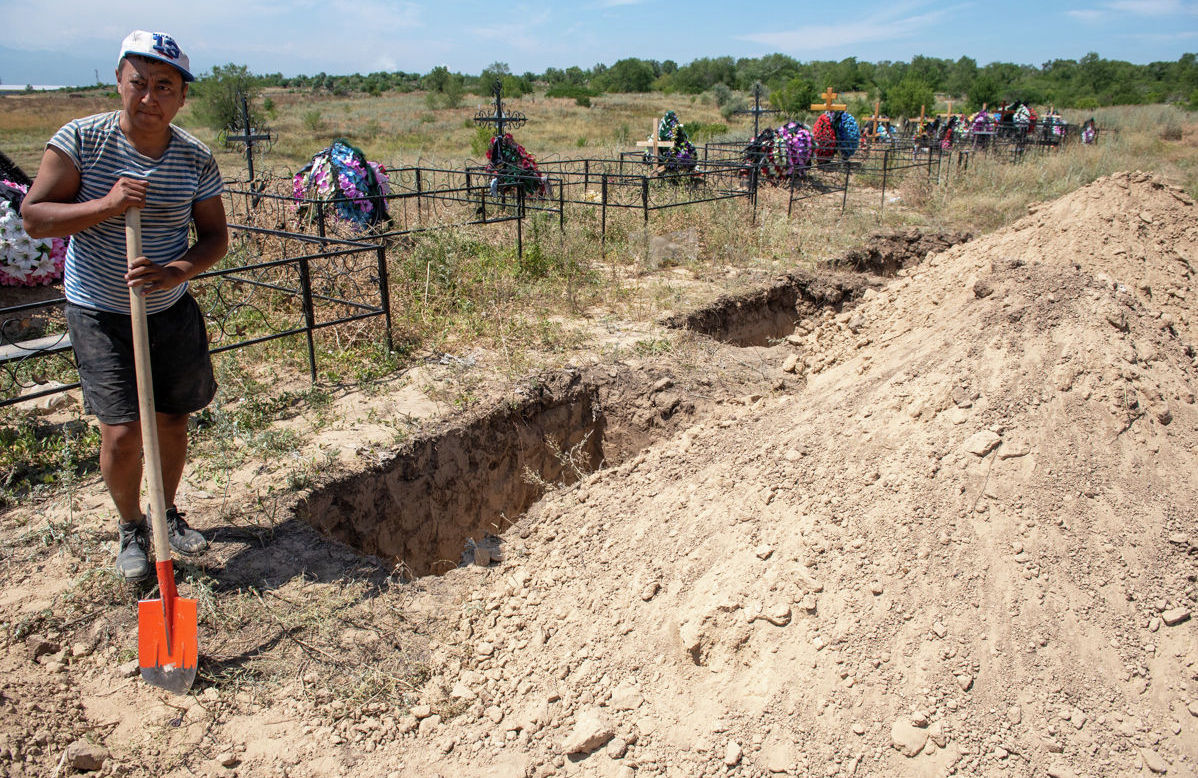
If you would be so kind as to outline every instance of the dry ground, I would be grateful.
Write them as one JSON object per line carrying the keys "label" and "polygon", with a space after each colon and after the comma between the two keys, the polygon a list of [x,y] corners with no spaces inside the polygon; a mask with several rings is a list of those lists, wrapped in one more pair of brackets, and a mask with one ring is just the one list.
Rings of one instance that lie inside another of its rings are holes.
{"label": "dry ground", "polygon": [[[871,215],[762,222],[754,244],[702,234],[698,261],[611,267],[613,290],[574,315],[549,316],[577,345],[546,357],[541,371],[492,333],[453,338],[451,351],[359,389],[304,403],[264,431],[233,431],[237,457],[210,452],[188,466],[180,501],[213,548],[179,565],[181,592],[200,601],[201,672],[191,695],[174,699],[133,678],[136,592],[111,574],[112,512],[98,479],[89,476],[0,514],[0,775],[64,775],[80,771],[92,746],[104,774],[360,776],[689,775],[1194,775],[1198,758],[1198,660],[1192,612],[1197,605],[1195,286],[1194,132],[1166,144],[1156,130],[1124,134],[1092,153],[976,170],[945,190],[908,185],[886,221],[929,230],[876,239],[849,257]],[[427,154],[468,143],[470,110],[434,114]],[[613,100],[598,136],[606,143],[640,118]],[[329,103],[322,115],[360,127],[372,104]],[[1141,155],[1166,175],[1111,174],[1130,155]],[[37,154],[41,125],[0,131]],[[967,243],[929,234],[944,229],[989,232]],[[690,227],[672,213],[654,231],[674,235]],[[569,147],[579,130],[562,119],[557,147]],[[1065,196],[1027,210],[1028,192]],[[280,118],[299,127],[300,101]]]}
{"label": "dry ground", "polygon": [[[552,375],[399,446],[368,418],[438,413],[426,389],[455,368],[435,364],[371,397],[346,398],[322,444],[353,471],[321,481],[294,505],[268,489],[280,463],[251,463],[218,495],[191,475],[183,498],[214,547],[181,575],[184,594],[200,599],[204,664],[194,693],[175,699],[128,676],[135,629],[131,594],[110,580],[106,500],[98,483],[4,516],[6,584],[0,606],[9,637],[0,660],[0,764],[10,775],[69,773],[66,745],[79,740],[105,748],[104,772],[126,774],[447,775],[1123,775],[1149,771],[1192,776],[1198,757],[1198,654],[1192,612],[1198,605],[1194,295],[1198,210],[1186,194],[1146,174],[1120,174],[1099,180],[993,233],[916,260],[856,255],[868,269],[904,264],[896,276],[796,274],[690,318],[716,338],[652,328],[672,353],[587,365]],[[424,525],[456,523],[492,561],[458,568]],[[303,520],[409,562],[394,570],[314,533]],[[478,516],[522,500],[520,483],[550,490],[524,514]],[[540,469],[522,478],[494,474],[506,447]],[[406,579],[425,565],[449,574]]]}

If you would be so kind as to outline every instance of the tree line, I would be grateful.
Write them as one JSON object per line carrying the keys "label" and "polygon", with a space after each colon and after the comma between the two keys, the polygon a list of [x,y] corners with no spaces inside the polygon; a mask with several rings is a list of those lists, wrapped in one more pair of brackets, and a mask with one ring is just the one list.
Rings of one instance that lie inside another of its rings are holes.
{"label": "tree line", "polygon": [[516,74],[502,61],[491,64],[477,75],[465,74],[439,66],[424,74],[398,71],[345,75],[316,74],[287,77],[280,73],[253,75],[242,65],[219,66],[197,84],[200,94],[226,93],[232,80],[242,89],[278,87],[336,94],[423,91],[429,108],[457,108],[466,94],[489,95],[498,81],[505,97],[520,97],[544,86],[547,96],[573,97],[581,106],[600,94],[657,91],[689,95],[711,93],[726,116],[746,106],[745,94],[761,83],[770,104],[791,117],[803,114],[825,88],[861,95],[849,108],[856,113],[868,113],[879,100],[882,111],[896,117],[918,114],[921,106],[933,109],[936,93],[952,96],[961,108],[970,110],[1020,100],[1039,105],[1084,109],[1109,105],[1169,102],[1198,110],[1198,55],[1185,53],[1174,62],[1164,61],[1138,65],[1089,53],[1079,59],[1055,59],[1038,66],[999,62],[981,66],[967,55],[954,60],[915,55],[910,62],[865,62],[852,57],[836,61],[802,61],[777,53],[757,58],[703,57],[682,65],[670,60],[627,58],[585,69],[575,66]]}

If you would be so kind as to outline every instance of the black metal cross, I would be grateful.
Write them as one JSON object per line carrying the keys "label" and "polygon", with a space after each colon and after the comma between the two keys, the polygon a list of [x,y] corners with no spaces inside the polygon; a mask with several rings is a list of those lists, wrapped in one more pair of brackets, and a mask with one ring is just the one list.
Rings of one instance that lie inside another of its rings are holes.
{"label": "black metal cross", "polygon": [[242,127],[229,129],[241,129],[241,135],[225,135],[225,143],[235,142],[244,144],[248,171],[249,181],[254,181],[253,157],[255,144],[272,144],[277,137],[268,128],[260,129],[253,128],[250,120],[245,93],[239,93],[241,108]]}
{"label": "black metal cross", "polygon": [[754,108],[750,110],[747,109],[734,111],[733,114],[753,115],[754,119],[754,127],[753,138],[757,138],[759,131],[759,120],[760,116],[770,114],[777,114],[781,112],[775,109],[762,109],[760,106],[760,98],[762,94],[762,86],[760,82],[756,82],[753,89],[754,101]]}
{"label": "black metal cross", "polygon": [[495,97],[494,114],[488,115],[484,109],[480,109],[474,118],[475,122],[482,124],[494,124],[496,128],[496,135],[502,137],[505,133],[505,128],[517,129],[526,123],[526,116],[516,110],[505,114],[502,103],[502,82],[499,78],[494,81],[493,93]]}

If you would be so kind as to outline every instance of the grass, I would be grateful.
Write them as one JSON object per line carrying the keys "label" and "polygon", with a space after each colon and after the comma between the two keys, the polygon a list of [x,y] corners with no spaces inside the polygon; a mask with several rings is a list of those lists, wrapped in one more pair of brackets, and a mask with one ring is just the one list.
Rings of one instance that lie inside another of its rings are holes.
{"label": "grass", "polygon": [[[552,215],[535,215],[524,224],[524,254],[517,255],[513,225],[450,229],[424,233],[388,247],[394,350],[386,349],[377,320],[317,333],[318,388],[308,386],[306,348],[300,336],[218,356],[220,392],[216,403],[198,416],[193,460],[218,479],[253,459],[289,464],[295,471],[284,481],[294,488],[310,486],[321,464],[321,454],[300,455],[336,393],[358,388],[378,393],[398,373],[430,354],[466,355],[480,349],[500,356],[499,370],[509,381],[536,368],[577,362],[605,321],[647,322],[722,292],[734,292],[788,267],[821,263],[860,243],[872,230],[914,227],[985,232],[1021,216],[1030,202],[1050,199],[1120,169],[1149,169],[1198,196],[1198,124],[1193,116],[1169,105],[1097,109],[1092,114],[1104,131],[1095,147],[1075,145],[1013,164],[976,154],[967,173],[956,172],[941,187],[911,175],[888,190],[899,197],[879,216],[877,189],[854,188],[844,214],[827,196],[800,205],[796,218],[786,218],[787,191],[763,187],[755,217],[743,201],[714,202],[655,212],[647,228],[638,210],[611,210],[602,243],[597,208],[568,206],[564,231]],[[478,164],[489,133],[472,121],[476,110],[490,106],[481,98],[469,98],[458,108],[429,108],[421,93],[341,97],[272,90],[273,128],[281,139],[259,167],[288,174],[336,136],[361,144],[368,156],[392,166]],[[568,98],[529,97],[507,103],[530,118],[516,138],[539,158],[611,157],[647,135],[664,110],[673,109],[705,139],[748,135],[749,118],[735,117],[725,125],[713,101],[682,96],[616,94],[592,98],[589,109]],[[29,416],[0,413],[0,506],[24,494],[50,492],[95,469],[96,435],[84,422],[68,435]],[[91,93],[83,97],[19,95],[1,98],[0,144],[31,172],[46,138],[70,117],[115,107],[115,100]],[[215,313],[227,306],[226,326],[237,333],[262,333],[296,320],[297,306],[275,295],[238,308],[237,298],[212,294],[213,285],[197,284],[202,306]],[[440,400],[462,408],[478,401],[484,390],[465,369],[436,391]],[[272,258],[275,248],[239,244],[225,264]],[[672,348],[667,339],[645,338],[633,350],[641,356],[658,356]],[[244,163],[234,151],[216,150],[226,176],[238,176]],[[655,236],[686,244],[682,252],[666,256],[654,252]],[[193,123],[187,107],[178,120],[210,144],[216,136]],[[277,425],[302,413],[314,417],[308,431]],[[662,187],[653,197],[670,197],[677,187]],[[1091,114],[1066,114],[1066,119],[1078,124]],[[397,441],[411,432],[405,424],[396,430]]]}
{"label": "grass", "polygon": [[[231,491],[234,504],[221,509],[258,546],[267,547],[292,515],[286,497],[319,484],[335,467],[335,453],[317,446],[343,395],[389,393],[396,375],[426,359],[441,363],[425,394],[449,407],[468,408],[488,395],[489,381],[514,381],[540,368],[583,363],[586,358],[698,361],[705,344],[651,329],[664,314],[756,285],[789,268],[822,263],[859,244],[874,230],[916,227],[984,232],[1022,216],[1030,202],[1047,200],[1120,169],[1145,169],[1164,176],[1198,198],[1198,131],[1194,116],[1170,107],[1096,109],[1098,124],[1111,129],[1092,147],[1074,146],[1012,164],[979,157],[942,187],[911,177],[889,190],[900,197],[879,215],[877,189],[855,188],[843,215],[831,197],[812,200],[787,219],[787,191],[763,187],[755,219],[744,201],[715,202],[654,213],[647,229],[638,211],[610,212],[603,246],[596,208],[569,207],[563,232],[553,217],[535,216],[524,223],[525,255],[516,254],[513,225],[433,231],[387,248],[395,348],[387,350],[377,320],[316,333],[318,385],[309,384],[305,338],[280,339],[216,356],[218,400],[196,417],[189,477]],[[411,645],[400,587],[385,593],[377,581],[350,571],[333,585],[309,585],[301,576],[271,592],[248,587],[221,591],[208,570],[180,565],[186,591],[200,601],[207,640],[199,685],[231,695],[241,690],[341,704],[334,721],[341,727],[353,710],[404,710],[425,678],[424,657]],[[370,158],[397,164],[479,165],[473,98],[456,109],[428,109],[421,94],[344,98],[272,91],[280,140],[260,167],[290,173],[337,135],[362,145]],[[647,134],[655,118],[668,108],[713,134],[723,121],[710,101],[656,95],[601,95],[586,109],[569,98],[534,97],[509,103],[531,119],[515,136],[539,158],[609,157]],[[81,533],[69,520],[29,520],[17,527],[18,542],[0,550],[3,565],[27,564],[46,553],[69,553],[74,580],[52,609],[0,625],[0,638],[9,643],[34,632],[100,619],[112,635],[129,628],[118,620],[131,601],[95,531]],[[70,493],[82,478],[95,478],[98,434],[82,417],[53,422],[10,409],[0,412],[0,508]],[[23,96],[0,97],[0,145],[32,173],[46,138],[70,117],[113,107],[101,97]],[[196,284],[206,310],[228,305],[228,326],[248,334],[266,331],[296,316],[280,296],[259,299],[269,316],[231,302]],[[405,417],[367,420],[386,423],[394,447],[415,435],[417,424]],[[274,258],[279,249],[243,246],[227,263]],[[666,257],[652,253],[655,236],[685,244],[685,251]],[[226,177],[241,174],[243,161],[233,152],[217,150]],[[270,473],[235,490],[237,470]],[[597,350],[596,339],[631,331],[632,337]],[[751,120],[733,118],[727,133],[744,137]],[[210,143],[211,131],[190,127]]]}

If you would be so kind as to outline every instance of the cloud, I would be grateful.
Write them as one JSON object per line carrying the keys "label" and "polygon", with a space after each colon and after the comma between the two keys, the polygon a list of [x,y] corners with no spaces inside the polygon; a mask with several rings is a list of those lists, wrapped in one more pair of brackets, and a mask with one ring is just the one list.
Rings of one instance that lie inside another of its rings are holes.
{"label": "cloud", "polygon": [[546,10],[533,15],[521,15],[520,21],[506,24],[492,24],[484,27],[480,26],[468,28],[467,32],[476,38],[501,44],[509,48],[527,52],[536,52],[546,49],[548,37],[537,30],[550,20],[550,13]]}
{"label": "cloud", "polygon": [[1099,9],[1082,9],[1080,10],[1071,10],[1066,12],[1067,15],[1080,21],[1088,23],[1094,23],[1102,21],[1109,16],[1107,11]]}
{"label": "cloud", "polygon": [[859,44],[895,40],[910,37],[943,21],[945,17],[962,6],[946,8],[904,16],[908,10],[914,10],[919,5],[897,6],[860,20],[834,24],[812,24],[785,31],[755,33],[737,36],[741,39],[772,47],[784,52],[791,51],[830,49]]}
{"label": "cloud", "polygon": [[1111,0],[1095,8],[1066,11],[1067,16],[1089,23],[1104,21],[1115,15],[1127,15],[1151,17],[1160,17],[1182,15],[1198,15],[1198,3],[1185,3],[1180,0]]}
{"label": "cloud", "polygon": [[1111,10],[1137,15],[1154,16],[1163,16],[1194,12],[1194,7],[1189,7],[1178,0],[1115,0],[1104,5]]}
{"label": "cloud", "polygon": [[596,7],[603,8],[610,8],[635,5],[643,4],[646,0],[599,0]]}

